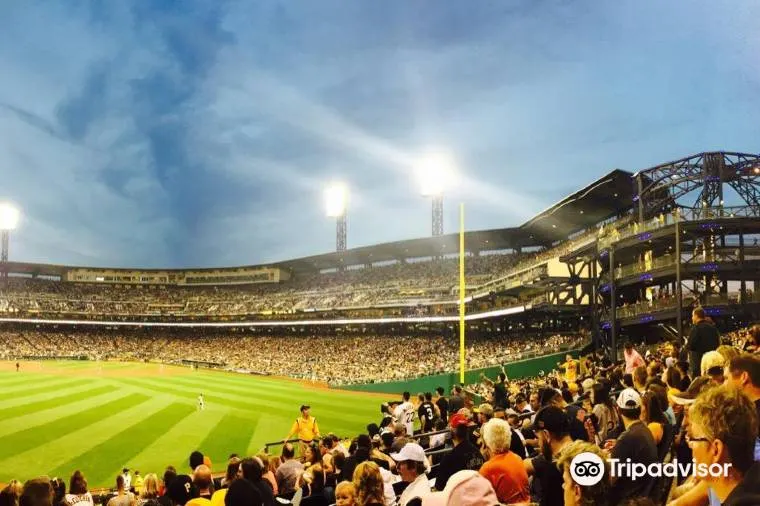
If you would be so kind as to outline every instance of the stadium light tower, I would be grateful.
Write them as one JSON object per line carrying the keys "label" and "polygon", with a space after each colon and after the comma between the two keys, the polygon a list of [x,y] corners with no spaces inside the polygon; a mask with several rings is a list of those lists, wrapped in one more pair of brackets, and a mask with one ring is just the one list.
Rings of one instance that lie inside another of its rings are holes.
{"label": "stadium light tower", "polygon": [[347,250],[347,223],[346,219],[348,199],[348,187],[343,183],[331,183],[325,191],[325,199],[327,216],[336,218],[336,250],[340,252]]}
{"label": "stadium light tower", "polygon": [[9,244],[9,239],[10,231],[15,229],[18,223],[20,213],[18,209],[9,203],[0,203],[0,231],[2,235],[2,248],[0,256],[0,260],[2,275],[5,278],[8,272],[7,268]]}
{"label": "stadium light tower", "polygon": [[454,178],[454,165],[451,157],[444,153],[440,152],[432,152],[421,158],[417,165],[416,169],[417,177],[419,181],[422,196],[432,198],[432,236],[442,236],[444,231],[443,220],[443,198],[445,191],[452,186]]}

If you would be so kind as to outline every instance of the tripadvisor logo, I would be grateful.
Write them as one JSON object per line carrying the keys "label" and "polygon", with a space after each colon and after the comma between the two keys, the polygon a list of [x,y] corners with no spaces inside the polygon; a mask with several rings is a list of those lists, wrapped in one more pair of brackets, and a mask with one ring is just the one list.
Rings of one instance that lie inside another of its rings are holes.
{"label": "tripadvisor logo", "polygon": [[571,460],[570,471],[571,476],[576,483],[582,486],[593,486],[600,482],[604,475],[604,463],[601,457],[592,452],[584,452],[577,455]]}
{"label": "tripadvisor logo", "polygon": [[[684,464],[674,460],[666,464],[661,462],[652,463],[648,465],[641,463],[633,463],[629,457],[624,463],[617,459],[609,459],[611,477],[627,477],[633,481],[645,477],[673,477],[693,476],[697,478],[714,477],[724,477],[728,476],[731,464],[715,464],[709,465],[702,463],[698,464],[694,461]],[[583,452],[572,459],[570,466],[570,474],[574,481],[580,486],[593,486],[600,482],[604,476],[605,468],[604,462],[600,456],[590,452]]]}

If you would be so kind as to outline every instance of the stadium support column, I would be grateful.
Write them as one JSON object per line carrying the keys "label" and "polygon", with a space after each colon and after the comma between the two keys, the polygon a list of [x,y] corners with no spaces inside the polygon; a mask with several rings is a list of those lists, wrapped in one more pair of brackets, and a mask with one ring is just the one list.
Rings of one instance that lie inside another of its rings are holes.
{"label": "stadium support column", "polygon": [[682,264],[681,245],[681,234],[680,213],[675,213],[675,225],[674,227],[675,233],[676,281],[676,291],[677,307],[676,316],[677,320],[676,325],[679,341],[680,342],[683,338],[683,305],[681,271]]}
{"label": "stadium support column", "polygon": [[336,217],[336,250],[339,252],[346,251],[347,247],[347,222],[346,213],[344,213]]}
{"label": "stadium support column", "polygon": [[613,362],[617,362],[617,332],[616,293],[615,270],[614,263],[615,251],[613,246],[611,246],[609,252],[610,293],[610,358]]}
{"label": "stadium support column", "polygon": [[746,279],[744,263],[745,261],[745,252],[744,233],[743,228],[740,228],[739,233],[739,256],[738,260],[739,264],[740,280],[740,299],[741,311],[744,316],[747,312],[747,306]]}
{"label": "stadium support column", "polygon": [[432,199],[432,236],[436,237],[441,235],[442,237],[444,228],[443,223],[443,195],[442,194],[438,195],[434,195]]}
{"label": "stadium support column", "polygon": [[644,200],[642,197],[643,191],[643,187],[642,174],[638,173],[636,176],[637,191],[638,209],[638,215],[639,223],[643,224],[645,220],[644,211]]}

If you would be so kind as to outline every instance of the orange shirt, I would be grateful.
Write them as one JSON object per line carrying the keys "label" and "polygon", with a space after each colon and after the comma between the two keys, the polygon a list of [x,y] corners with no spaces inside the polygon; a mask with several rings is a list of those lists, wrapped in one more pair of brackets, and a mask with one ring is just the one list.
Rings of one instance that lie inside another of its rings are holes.
{"label": "orange shirt", "polygon": [[507,453],[496,455],[483,464],[480,470],[480,474],[489,480],[496,492],[498,498],[500,502],[507,504],[530,502],[530,497],[528,477],[522,461],[517,455],[510,451]]}

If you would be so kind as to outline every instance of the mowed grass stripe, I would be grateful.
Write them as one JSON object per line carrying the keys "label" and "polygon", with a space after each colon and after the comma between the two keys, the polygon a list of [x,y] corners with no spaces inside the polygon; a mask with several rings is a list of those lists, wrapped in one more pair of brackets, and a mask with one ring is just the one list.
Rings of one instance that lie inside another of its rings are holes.
{"label": "mowed grass stripe", "polygon": [[69,378],[53,375],[36,375],[27,374],[22,378],[0,384],[0,387],[4,393],[9,393],[17,391],[23,391],[27,389],[31,390],[40,388],[52,382],[56,382],[61,383],[69,381],[81,380],[81,378]]}
{"label": "mowed grass stripe", "polygon": [[39,402],[43,402],[51,400],[56,400],[60,403],[63,398],[70,399],[77,395],[80,395],[93,387],[94,385],[103,383],[94,383],[90,380],[82,384],[74,387],[70,386],[62,390],[57,389],[51,392],[45,391],[32,395],[19,395],[6,400],[0,401],[0,411],[3,411],[18,408]]}
{"label": "mowed grass stripe", "polygon": [[22,430],[0,437],[0,460],[10,456],[36,447],[51,434],[66,434],[78,429],[89,425],[101,419],[108,414],[123,407],[143,402],[148,398],[140,394],[127,394],[129,395],[96,406],[92,408],[78,411],[74,413],[37,426]]}
{"label": "mowed grass stripe", "polygon": [[23,384],[7,388],[3,387],[3,396],[13,396],[17,395],[30,396],[45,392],[52,393],[58,390],[75,386],[86,384],[92,380],[80,378],[71,378],[51,377],[32,384]]}
{"label": "mowed grass stripe", "polygon": [[[8,481],[11,477],[22,481],[34,476],[38,476],[71,460],[77,456],[86,452],[91,448],[113,437],[117,433],[141,421],[164,408],[171,402],[172,398],[165,396],[157,396],[141,404],[123,408],[111,413],[103,413],[103,418],[96,422],[67,434],[50,434],[40,441],[38,447],[25,452],[20,452],[9,458],[0,460],[0,481]],[[69,469],[67,476],[75,469]]]}
{"label": "mowed grass stripe", "polygon": [[[95,385],[87,384],[83,390],[79,391],[74,395],[68,390],[64,390],[60,392],[55,392],[54,396],[39,401],[23,404],[19,404],[12,408],[0,409],[0,421],[8,420],[22,415],[26,416],[50,409],[60,407],[69,403],[74,403],[78,400],[92,398],[108,392],[113,391],[113,387],[106,385]],[[0,431],[3,427],[0,423]]]}
{"label": "mowed grass stripe", "polygon": [[[283,392],[282,390],[275,392],[268,388],[232,387],[220,384],[212,380],[197,380],[185,378],[173,378],[171,383],[174,385],[180,385],[195,388],[200,392],[209,391],[227,393],[248,398],[254,398],[258,400],[265,400],[269,402],[282,402],[284,392],[292,394],[293,390]],[[324,392],[305,391],[304,389],[298,387],[297,391],[302,393],[304,401],[308,398],[309,402],[317,404],[327,402],[332,406],[336,408],[348,410],[355,406],[355,401],[348,399],[341,399],[340,397]]]}
{"label": "mowed grass stripe", "polygon": [[103,485],[113,481],[117,473],[125,463],[151,445],[153,441],[160,438],[177,423],[192,413],[193,408],[183,404],[172,403],[159,411],[145,417],[141,417],[139,422],[120,432],[115,432],[112,437],[73,459],[60,465],[47,474],[52,475],[61,475],[66,476],[74,469],[81,469],[92,483]]}
{"label": "mowed grass stripe", "polygon": [[[281,400],[260,402],[249,396],[220,393],[209,390],[203,393],[207,403],[210,407],[215,403],[243,410],[255,412],[272,412],[283,417],[293,413],[293,420],[298,415],[299,399],[302,398],[301,393],[290,395],[283,395]],[[324,405],[313,403],[314,414],[318,419],[318,423],[323,423],[329,425],[341,425],[351,421],[368,423],[367,418],[369,411],[365,411],[360,408],[348,410],[338,416],[331,414],[332,408],[330,403]],[[165,393],[188,399],[196,398],[199,392],[196,388],[184,387],[173,382],[169,383],[140,378],[134,378],[124,383],[140,385]],[[317,412],[317,408],[324,409]]]}
{"label": "mowed grass stripe", "polygon": [[192,448],[200,450],[205,455],[209,455],[217,471],[225,470],[227,459],[232,452],[243,456],[247,450],[258,421],[258,416],[244,417],[237,414],[229,413],[222,418],[211,430],[198,448]]}
{"label": "mowed grass stripe", "polygon": [[[186,471],[188,464],[188,459],[190,452],[201,447],[202,443],[225,415],[226,411],[217,410],[213,411],[209,410],[196,411],[182,419],[167,432],[163,434],[150,445],[144,448],[140,453],[129,460],[125,465],[130,469],[140,470],[144,476],[149,472],[155,472],[160,475],[167,465],[174,465],[181,473]],[[215,470],[220,470],[219,466],[214,464]],[[116,472],[121,470],[117,467]]]}

